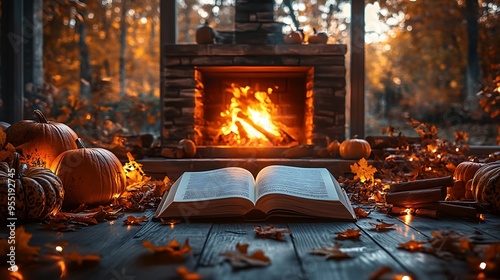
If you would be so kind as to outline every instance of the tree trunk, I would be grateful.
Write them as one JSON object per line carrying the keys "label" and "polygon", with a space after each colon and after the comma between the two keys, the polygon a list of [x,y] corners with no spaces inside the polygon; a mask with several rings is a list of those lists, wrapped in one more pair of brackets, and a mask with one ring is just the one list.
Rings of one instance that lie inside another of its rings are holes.
{"label": "tree trunk", "polygon": [[86,22],[79,22],[78,25],[79,42],[80,50],[80,94],[83,100],[90,100],[91,96],[91,76],[90,61],[87,43],[86,40]]}
{"label": "tree trunk", "polygon": [[125,57],[126,53],[126,39],[127,33],[126,22],[126,18],[127,0],[122,0],[122,4],[120,28],[121,33],[120,36],[120,64],[119,68],[120,82],[120,97],[124,97],[125,95],[126,79]]}
{"label": "tree trunk", "polygon": [[479,32],[478,23],[478,17],[479,7],[478,0],[466,0],[466,8],[465,15],[467,23],[468,44],[466,78],[466,92],[465,105],[467,109],[473,109],[477,106],[476,95],[481,88],[480,71],[478,48],[478,36]]}

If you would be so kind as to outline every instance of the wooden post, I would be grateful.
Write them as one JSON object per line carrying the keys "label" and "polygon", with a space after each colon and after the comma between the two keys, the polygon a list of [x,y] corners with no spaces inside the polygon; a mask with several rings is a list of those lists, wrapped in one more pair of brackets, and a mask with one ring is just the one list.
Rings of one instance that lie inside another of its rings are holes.
{"label": "wooden post", "polygon": [[[23,62],[24,83],[26,87],[25,96],[26,99],[31,100],[34,92],[40,89],[43,85],[43,0],[24,0],[23,11],[24,19],[23,23],[24,25],[24,40]],[[40,108],[31,108],[35,110]]]}
{"label": "wooden post", "polygon": [[365,0],[351,0],[351,29],[350,52],[350,104],[348,112],[349,125],[349,134],[351,138],[356,135],[360,138],[364,138],[365,112],[364,113],[365,108],[364,104],[365,94],[364,92],[365,88],[365,32],[364,28],[365,24],[364,20],[365,12],[364,13],[365,5]]}
{"label": "wooden post", "polygon": [[[176,0],[160,0],[160,74],[160,102],[161,119],[161,123],[160,132],[164,130],[164,108],[163,97],[165,94],[165,79],[163,71],[164,71],[163,67],[165,64],[165,44],[175,44],[177,41],[177,15]],[[163,139],[163,133],[160,133],[160,134]],[[163,143],[163,140],[160,141]]]}
{"label": "wooden post", "polygon": [[23,119],[23,100],[24,90],[23,67],[23,53],[25,37],[25,31],[23,27],[23,0],[16,1],[2,1],[1,6],[2,10],[1,25],[1,59],[2,63],[1,74],[1,94],[3,106],[0,109],[0,120],[5,121],[9,123],[13,123]]}

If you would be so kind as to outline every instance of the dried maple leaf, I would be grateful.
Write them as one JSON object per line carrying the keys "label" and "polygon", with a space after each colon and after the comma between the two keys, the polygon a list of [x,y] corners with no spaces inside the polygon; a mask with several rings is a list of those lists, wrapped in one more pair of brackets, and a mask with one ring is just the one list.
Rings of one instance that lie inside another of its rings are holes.
{"label": "dried maple leaf", "polygon": [[149,220],[147,216],[138,217],[135,217],[131,215],[129,215],[124,221],[125,225],[140,225],[141,222]]}
{"label": "dried maple leaf", "polygon": [[282,241],[284,240],[284,234],[289,234],[292,232],[287,228],[276,228],[272,225],[268,226],[267,225],[265,226],[254,226],[254,230],[256,233],[257,237],[262,238],[268,238],[277,240]]}
{"label": "dried maple leaf", "polygon": [[380,221],[379,223],[375,223],[369,222],[370,226],[371,225],[375,227],[370,230],[379,231],[387,231],[396,229],[393,226],[396,224],[391,224]]}
{"label": "dried maple leaf", "polygon": [[21,226],[15,229],[15,238],[4,239],[0,239],[0,256],[4,257],[8,257],[8,254],[12,254],[11,249],[12,246],[16,249],[12,252],[15,254],[15,259],[17,263],[28,263],[33,261],[37,259],[40,247],[36,246],[30,246],[29,242],[33,234],[26,232],[24,227]]}
{"label": "dried maple leaf", "polygon": [[422,246],[428,242],[423,241],[419,241],[411,240],[410,241],[403,243],[399,244],[398,247],[400,249],[409,250],[407,251],[414,252],[421,252],[425,250],[426,249]]}
{"label": "dried maple leaf", "polygon": [[361,218],[365,218],[369,216],[371,212],[372,211],[367,212],[365,211],[360,207],[356,207],[355,206],[354,211],[358,219]]}
{"label": "dried maple leaf", "polygon": [[357,229],[350,228],[343,232],[335,232],[336,235],[337,233],[337,239],[359,239],[360,235],[361,229],[355,230]]}
{"label": "dried maple leaf", "polygon": [[342,252],[340,248],[342,245],[338,243],[336,243],[332,246],[328,247],[324,247],[317,249],[313,249],[310,253],[319,255],[323,255],[328,259],[332,259],[339,260],[343,259],[352,258],[351,256],[346,253]]}
{"label": "dried maple leaf", "polygon": [[252,254],[248,254],[248,250],[249,244],[243,244],[237,243],[235,251],[227,251],[220,254],[220,255],[226,257],[223,259],[229,261],[233,268],[240,268],[251,267],[266,266],[270,264],[270,259],[266,256],[262,250],[255,250]]}
{"label": "dried maple leaf", "polygon": [[202,276],[200,274],[193,272],[189,272],[189,271],[185,266],[181,266],[176,269],[177,274],[184,280],[198,280],[202,279]]}
{"label": "dried maple leaf", "polygon": [[377,169],[370,165],[368,165],[368,163],[365,158],[361,158],[358,162],[351,165],[350,166],[351,171],[356,174],[355,175],[354,179],[358,179],[362,182],[369,181],[374,182],[374,175],[376,171],[377,173]]}
{"label": "dried maple leaf", "polygon": [[143,247],[144,247],[150,250],[155,253],[166,254],[173,257],[181,257],[188,253],[191,253],[191,248],[189,244],[189,240],[187,238],[183,246],[180,245],[177,240],[173,239],[166,245],[164,246],[156,246],[152,243],[150,241],[144,240],[143,243]]}
{"label": "dried maple leaf", "polygon": [[63,260],[70,263],[74,263],[78,265],[81,265],[85,263],[96,263],[100,261],[101,257],[100,255],[96,254],[90,254],[82,255],[75,251],[70,252],[72,253],[61,253],[61,256]]}
{"label": "dried maple leaf", "polygon": [[432,248],[429,248],[429,252],[443,258],[453,257],[462,258],[469,253],[473,251],[474,246],[470,239],[466,237],[462,234],[454,231],[434,231],[430,233],[433,237],[429,242]]}

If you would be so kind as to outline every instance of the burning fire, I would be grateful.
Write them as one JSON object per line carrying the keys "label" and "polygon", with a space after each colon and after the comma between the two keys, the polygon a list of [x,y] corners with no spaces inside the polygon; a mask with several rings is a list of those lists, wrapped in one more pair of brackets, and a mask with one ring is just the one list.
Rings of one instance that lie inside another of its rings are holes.
{"label": "burning fire", "polygon": [[232,94],[231,103],[226,110],[220,113],[221,117],[225,120],[224,124],[220,127],[219,135],[225,138],[227,143],[239,145],[254,146],[269,144],[275,145],[283,141],[281,124],[272,118],[276,113],[277,109],[271,100],[272,88],[268,88],[267,91],[254,91],[250,86],[238,87],[232,84]]}

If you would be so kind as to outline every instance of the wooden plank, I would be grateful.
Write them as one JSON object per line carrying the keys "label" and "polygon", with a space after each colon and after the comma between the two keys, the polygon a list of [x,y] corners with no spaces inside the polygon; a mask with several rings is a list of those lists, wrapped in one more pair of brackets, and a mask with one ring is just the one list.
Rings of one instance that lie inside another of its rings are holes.
{"label": "wooden plank", "polygon": [[[429,236],[409,226],[396,217],[390,217],[382,213],[376,212],[372,212],[368,219],[359,219],[356,224],[363,229],[363,234],[369,237],[392,256],[396,262],[400,264],[413,275],[417,279],[426,279],[431,275],[437,279],[441,279],[460,278],[468,272],[469,266],[462,261],[458,260],[444,260],[429,254],[417,252],[411,252],[397,248],[401,244],[411,240],[420,241],[428,241]],[[377,224],[381,221],[391,224],[395,224],[395,230],[383,231],[381,232],[373,230],[374,226],[369,223]],[[432,220],[427,222],[435,228],[435,230],[439,229],[440,220]]]}
{"label": "wooden plank", "polygon": [[[200,259],[197,271],[208,279],[288,279],[294,276],[303,279],[299,261],[296,256],[290,236],[285,236],[285,241],[278,241],[270,239],[261,239],[256,237],[253,229],[254,224],[243,223],[245,224],[215,224],[208,239],[204,250]],[[261,267],[246,269],[234,270],[229,263],[224,261],[220,253],[230,250],[233,251],[237,243],[246,243],[250,244],[248,249],[250,253],[256,250],[263,250],[266,256],[271,259],[271,265],[265,267]],[[274,224],[277,227],[287,227],[284,225]]]}
{"label": "wooden plank", "polygon": [[[359,229],[355,223],[339,222],[335,223],[305,223],[289,224],[293,237],[294,245],[304,270],[308,279],[368,279],[370,274],[382,266],[390,266],[394,272],[401,273],[405,273],[405,269],[398,263],[382,248],[370,238],[363,236],[358,241],[346,240],[338,240],[334,239],[336,236],[335,232],[342,232],[350,228]],[[352,258],[339,261],[331,260],[327,260],[322,256],[310,254],[310,251],[314,249],[333,245],[336,242],[341,243],[346,252],[354,257]]]}

